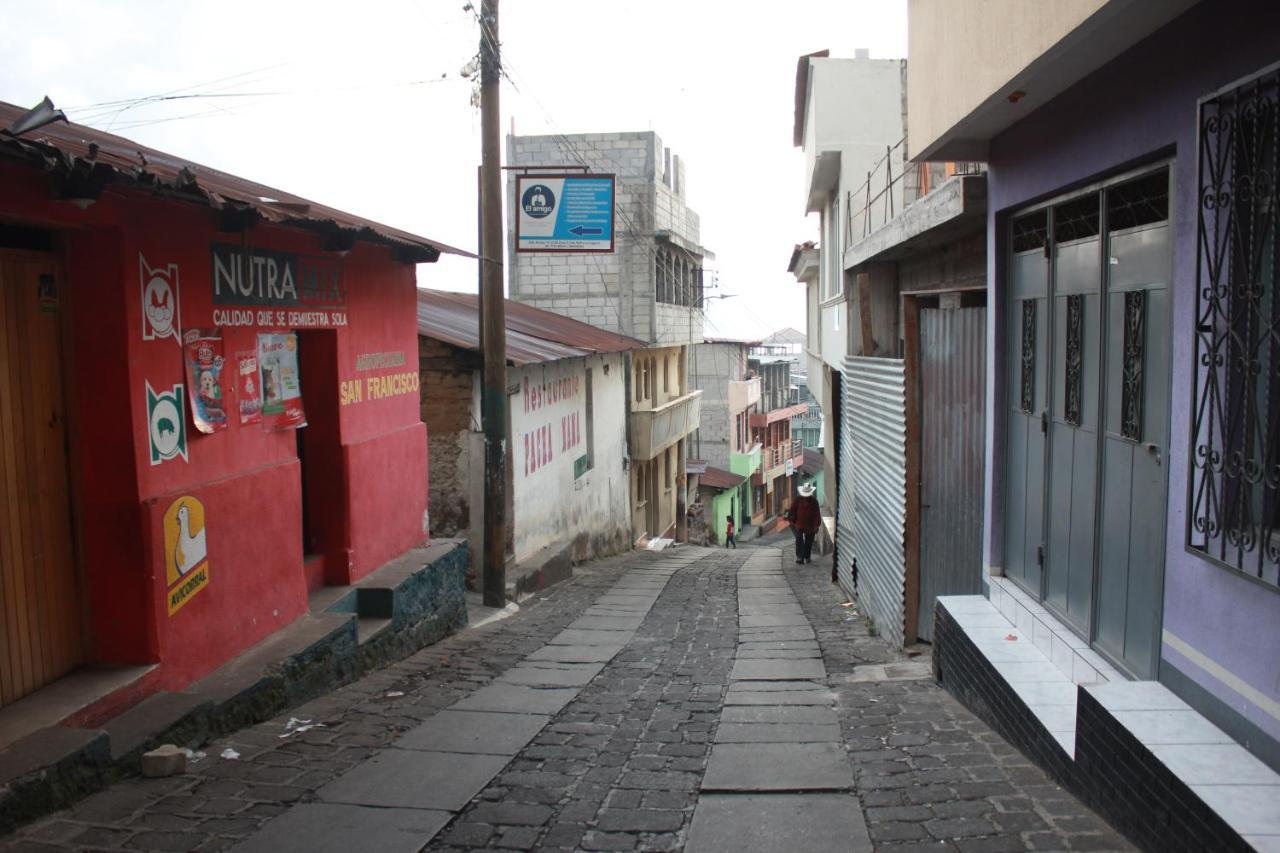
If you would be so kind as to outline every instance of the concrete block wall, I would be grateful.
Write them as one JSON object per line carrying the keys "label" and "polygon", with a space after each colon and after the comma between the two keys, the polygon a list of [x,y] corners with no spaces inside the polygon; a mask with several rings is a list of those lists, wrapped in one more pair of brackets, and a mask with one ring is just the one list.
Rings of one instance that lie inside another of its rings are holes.
{"label": "concrete block wall", "polygon": [[692,347],[689,362],[690,388],[703,390],[700,414],[700,426],[697,442],[691,453],[715,467],[730,471],[730,455],[733,451],[736,439],[735,413],[729,410],[729,381],[743,378],[747,368],[746,349],[744,344],[711,342]]}
{"label": "concrete block wall", "polygon": [[[569,135],[509,136],[507,142],[508,165],[589,167],[592,172],[616,174],[615,252],[606,254],[517,254],[514,250],[514,227],[509,216],[510,269],[509,292],[513,299],[652,343],[685,343],[702,338],[701,314],[696,309],[655,303],[655,230],[668,230],[696,245],[699,227],[698,218],[665,183],[666,153],[657,134],[647,131]],[[515,198],[516,174],[513,170],[508,177],[508,198]]]}
{"label": "concrete block wall", "polygon": [[706,405],[705,396],[700,413],[700,420],[696,443],[691,452],[710,465],[725,470],[729,470],[729,456],[734,426],[726,406],[722,402],[718,405]]}

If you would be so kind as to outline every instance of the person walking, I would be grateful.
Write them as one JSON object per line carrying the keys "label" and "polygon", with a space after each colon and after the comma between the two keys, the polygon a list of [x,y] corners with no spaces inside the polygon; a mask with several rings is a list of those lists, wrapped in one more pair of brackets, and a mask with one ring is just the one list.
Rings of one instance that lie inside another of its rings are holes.
{"label": "person walking", "polygon": [[736,543],[734,538],[735,528],[732,516],[726,516],[727,525],[725,535],[725,548],[732,547],[736,550]]}
{"label": "person walking", "polygon": [[813,542],[821,523],[821,510],[815,495],[816,487],[811,483],[804,483],[799,488],[799,495],[793,502],[787,513],[786,518],[791,524],[795,540],[796,564],[810,563]]}

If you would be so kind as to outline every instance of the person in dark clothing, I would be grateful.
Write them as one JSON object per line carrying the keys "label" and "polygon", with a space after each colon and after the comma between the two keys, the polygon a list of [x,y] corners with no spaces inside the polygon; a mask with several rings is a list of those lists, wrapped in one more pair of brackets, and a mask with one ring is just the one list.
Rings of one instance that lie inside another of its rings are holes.
{"label": "person in dark clothing", "polygon": [[732,516],[731,515],[726,517],[727,523],[725,537],[725,547],[732,547],[736,550],[736,543],[734,537],[735,528]]}
{"label": "person in dark clothing", "polygon": [[811,482],[799,486],[799,495],[793,502],[785,517],[791,524],[795,540],[796,564],[811,563],[811,555],[814,539],[821,524],[821,510],[815,495],[816,488]]}

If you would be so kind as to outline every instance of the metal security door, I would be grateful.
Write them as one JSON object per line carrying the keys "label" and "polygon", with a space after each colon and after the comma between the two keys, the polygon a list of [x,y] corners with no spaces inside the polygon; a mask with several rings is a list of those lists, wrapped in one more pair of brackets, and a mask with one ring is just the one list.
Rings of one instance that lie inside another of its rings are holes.
{"label": "metal security door", "polygon": [[1103,425],[1098,562],[1094,642],[1107,655],[1139,678],[1154,678],[1157,666],[1164,557],[1169,395],[1169,292],[1171,261],[1168,209],[1168,174],[1163,171],[1109,189],[1106,194],[1107,279]]}
{"label": "metal security door", "polygon": [[1049,470],[1047,508],[1050,520],[1045,545],[1044,602],[1085,635],[1089,630],[1091,617],[1097,489],[1101,317],[1099,195],[1091,194],[1053,208],[1051,245],[1053,333],[1052,348],[1051,404],[1048,418]]}
{"label": "metal security door", "polygon": [[[1141,678],[1155,677],[1158,660],[1167,503],[1166,462],[1169,427],[1169,289],[1171,261],[1168,215],[1168,169],[1160,168],[1014,219],[1010,275],[1009,438],[1007,461],[1006,574],[1014,578],[1123,669]],[[1037,368],[1046,352],[1052,354],[1048,376]]]}
{"label": "metal security door", "polygon": [[1048,304],[1047,211],[1039,211],[1013,221],[1008,310],[1007,390],[1008,446],[1006,462],[1005,573],[1037,597],[1041,595],[1044,518],[1045,449],[1048,391],[1046,376],[1049,318]]}
{"label": "metal security door", "polygon": [[977,307],[951,310],[927,309],[920,310],[920,363],[921,463],[920,605],[917,632],[921,640],[933,641],[933,608],[937,596],[981,593],[982,561],[985,420],[986,308]]}

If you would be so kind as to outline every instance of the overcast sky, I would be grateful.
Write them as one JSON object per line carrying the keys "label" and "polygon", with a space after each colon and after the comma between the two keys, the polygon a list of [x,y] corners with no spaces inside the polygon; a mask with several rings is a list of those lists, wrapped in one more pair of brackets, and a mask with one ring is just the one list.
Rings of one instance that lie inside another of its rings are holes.
{"label": "overcast sky", "polygon": [[[45,0],[38,4],[6,4],[0,36],[0,100],[32,106],[46,93],[75,120],[113,131],[162,150],[466,249],[475,250],[475,167],[479,160],[479,111],[470,105],[472,84],[458,73],[476,53],[479,26],[463,0],[367,0],[363,3],[271,0],[220,3]],[[715,252],[721,292],[738,296],[711,303],[707,335],[753,336],[804,323],[802,291],[785,269],[793,244],[818,237],[816,221],[804,216],[802,156],[791,144],[795,66],[798,55],[828,48],[838,57],[867,46],[874,58],[901,58],[906,52],[906,0],[831,0],[745,4],[728,0],[566,2],[562,0],[506,0],[501,8],[502,59],[513,82],[502,81],[503,130],[526,134],[653,130],[686,162],[689,203],[701,216],[703,244]],[[474,264],[447,257],[419,268],[419,284],[456,290],[475,289]],[[167,93],[177,97],[123,109],[119,102]]]}

